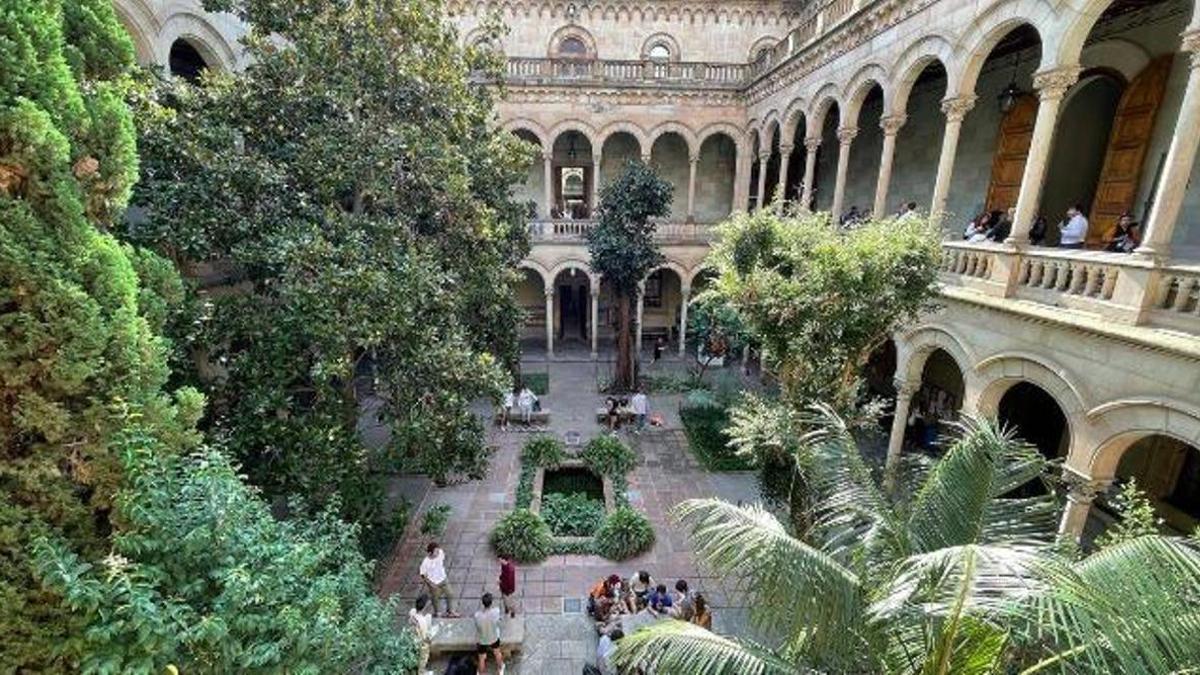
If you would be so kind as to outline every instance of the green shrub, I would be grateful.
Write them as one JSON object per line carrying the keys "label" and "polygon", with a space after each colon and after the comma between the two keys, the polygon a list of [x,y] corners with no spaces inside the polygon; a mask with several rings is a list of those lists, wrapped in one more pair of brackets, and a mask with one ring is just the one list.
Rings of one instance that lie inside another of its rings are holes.
{"label": "green shrub", "polygon": [[692,407],[688,406],[681,408],[680,415],[690,449],[699,462],[709,471],[746,470],[752,468],[748,460],[739,455],[728,444],[729,439],[725,432],[730,423],[728,412],[724,408],[704,405]]}
{"label": "green shrub", "polygon": [[550,529],[540,517],[527,509],[521,508],[508,513],[499,520],[491,535],[491,546],[496,553],[509,556],[518,562],[527,563],[541,562],[551,553],[552,539]]}
{"label": "green shrub", "polygon": [[595,552],[613,561],[625,560],[648,550],[655,541],[654,531],[645,516],[629,507],[622,507],[613,512],[604,522],[595,536]]}
{"label": "green shrub", "polygon": [[538,396],[544,396],[548,394],[549,384],[549,373],[522,373],[521,378],[523,383],[530,388],[532,392]]}
{"label": "green shrub", "polygon": [[592,555],[596,554],[594,540],[590,538],[582,540],[578,539],[572,540],[555,540],[551,547],[551,553],[558,555]]}
{"label": "green shrub", "polygon": [[420,532],[424,535],[431,535],[439,538],[444,532],[451,512],[451,508],[448,504],[440,503],[431,507],[424,515]]}
{"label": "green shrub", "polygon": [[687,392],[697,387],[703,387],[694,374],[689,372],[681,373],[674,373],[668,372],[663,374],[648,375],[641,377],[641,383],[648,393],[666,394]]}
{"label": "green shrub", "polygon": [[601,435],[589,441],[585,447],[581,457],[588,467],[598,475],[605,476],[624,475],[633,469],[637,463],[637,458],[633,451],[616,437],[609,435]]}
{"label": "green shrub", "polygon": [[532,437],[525,445],[522,451],[521,459],[522,463],[528,466],[547,468],[557,467],[566,457],[565,444],[559,439],[553,436],[543,434]]}
{"label": "green shrub", "polygon": [[589,537],[593,535],[604,521],[605,511],[603,503],[599,502],[583,493],[564,494],[558,493],[551,493],[544,496],[541,507],[541,516],[555,536]]}
{"label": "green shrub", "polygon": [[532,500],[533,484],[537,468],[530,463],[522,462],[518,485],[515,495],[515,507],[519,509],[525,509],[529,507]]}
{"label": "green shrub", "polygon": [[712,391],[704,389],[693,389],[686,396],[681,408],[720,408],[721,406],[716,396]]}

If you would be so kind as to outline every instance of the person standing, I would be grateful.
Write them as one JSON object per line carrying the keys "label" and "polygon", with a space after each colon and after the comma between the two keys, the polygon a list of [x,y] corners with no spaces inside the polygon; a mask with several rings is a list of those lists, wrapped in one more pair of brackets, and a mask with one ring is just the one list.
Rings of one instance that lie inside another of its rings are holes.
{"label": "person standing", "polygon": [[430,542],[427,547],[427,556],[422,560],[419,572],[422,580],[428,590],[432,605],[433,617],[438,616],[438,598],[442,599],[444,606],[444,616],[450,618],[457,618],[458,614],[453,610],[453,597],[445,568],[445,554],[437,542]]}
{"label": "person standing", "polygon": [[487,656],[489,652],[493,655],[498,665],[498,675],[505,675],[505,665],[503,655],[500,648],[501,644],[500,629],[501,615],[499,607],[493,607],[493,596],[485,591],[481,598],[481,608],[474,613],[474,620],[477,636],[477,672],[482,674],[487,672]]}
{"label": "person standing", "polygon": [[510,414],[515,403],[515,395],[514,390],[506,390],[503,395],[499,412],[502,431],[508,431]]}
{"label": "person standing", "polygon": [[408,622],[416,638],[419,650],[418,666],[417,671],[418,675],[425,675],[430,655],[430,648],[433,635],[432,616],[424,612],[427,602],[427,597],[422,595],[415,600],[414,607],[410,608]]}
{"label": "person standing", "polygon": [[653,362],[656,363],[661,359],[665,349],[665,339],[660,334],[655,341],[653,351]]}
{"label": "person standing", "polygon": [[517,405],[521,413],[522,421],[527,427],[530,423],[536,397],[527,385],[523,385],[517,397]]}
{"label": "person standing", "polygon": [[639,433],[644,429],[649,409],[648,398],[643,388],[640,388],[632,397],[630,403],[632,411],[634,415],[636,424],[635,429],[635,433]]}
{"label": "person standing", "polygon": [[1077,249],[1083,248],[1088,229],[1088,221],[1082,214],[1080,205],[1076,204],[1067,210],[1065,222],[1060,227],[1060,248]]}
{"label": "person standing", "polygon": [[499,555],[500,569],[498,583],[502,599],[503,610],[511,617],[516,617],[516,569],[514,561],[506,555]]}
{"label": "person standing", "polygon": [[624,632],[619,628],[613,630],[609,633],[601,636],[597,645],[597,667],[603,675],[614,675],[618,672],[615,666],[612,662],[612,658],[617,648],[617,642],[624,638]]}

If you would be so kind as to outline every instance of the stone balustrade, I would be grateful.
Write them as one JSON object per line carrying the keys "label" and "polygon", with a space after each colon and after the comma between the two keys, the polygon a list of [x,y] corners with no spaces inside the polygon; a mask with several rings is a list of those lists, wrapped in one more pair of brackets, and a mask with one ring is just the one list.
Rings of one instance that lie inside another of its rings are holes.
{"label": "stone balustrade", "polygon": [[1151,325],[1200,334],[1200,265],[1161,265],[1145,257],[1110,252],[1029,247],[1017,249],[994,243],[973,243],[950,241],[944,243],[940,277],[944,286],[974,289],[990,296],[1030,301],[1040,304],[1084,311],[1124,324]]}
{"label": "stone balustrade", "polygon": [[751,66],[743,63],[677,62],[643,60],[574,59],[557,58],[510,57],[507,61],[506,78],[508,82],[524,84],[566,81],[585,84],[626,83],[642,83],[662,86],[711,87],[736,90],[744,88],[750,82]]}
{"label": "stone balustrade", "polygon": [[[596,220],[574,220],[557,219],[533,221],[529,223],[529,236],[532,243],[552,243],[556,242],[579,243],[583,241],[587,232],[595,226]],[[687,243],[694,242],[705,243],[711,240],[713,225],[705,223],[672,222],[664,221],[656,225],[655,239],[664,243]]]}

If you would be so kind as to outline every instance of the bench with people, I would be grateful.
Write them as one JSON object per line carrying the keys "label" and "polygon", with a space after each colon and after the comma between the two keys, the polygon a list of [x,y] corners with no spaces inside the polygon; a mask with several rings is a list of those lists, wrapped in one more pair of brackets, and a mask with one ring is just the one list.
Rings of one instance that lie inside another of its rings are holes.
{"label": "bench with people", "polygon": [[522,384],[510,391],[505,392],[499,404],[493,417],[493,424],[500,427],[504,432],[509,429],[510,422],[515,421],[528,426],[544,426],[549,423],[550,412],[542,407],[541,399],[526,385]]}
{"label": "bench with people", "polygon": [[712,611],[704,595],[689,588],[687,581],[682,579],[675,582],[673,591],[668,591],[666,584],[657,583],[647,571],[640,570],[625,579],[614,574],[600,580],[589,589],[587,601],[588,613],[593,620],[600,639],[597,650],[597,668],[605,675],[614,675],[618,672],[610,660],[617,644],[624,636],[660,621],[671,619],[689,622],[711,631],[713,618]]}
{"label": "bench with people", "polygon": [[597,408],[596,415],[597,422],[607,426],[610,433],[614,434],[624,425],[633,425],[635,434],[643,431],[648,423],[654,426],[662,426],[662,419],[658,416],[651,416],[648,395],[647,397],[644,388],[640,388],[629,398],[613,395],[606,397],[604,406]]}

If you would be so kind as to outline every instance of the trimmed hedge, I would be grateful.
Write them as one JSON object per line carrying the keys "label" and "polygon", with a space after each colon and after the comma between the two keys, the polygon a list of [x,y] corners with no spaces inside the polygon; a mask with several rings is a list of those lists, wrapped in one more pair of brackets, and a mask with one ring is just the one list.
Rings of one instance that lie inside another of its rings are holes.
{"label": "trimmed hedge", "polygon": [[644,515],[628,507],[622,507],[613,512],[604,522],[594,539],[594,548],[598,554],[615,561],[621,561],[644,552],[652,546],[655,540],[655,535],[652,527]]}
{"label": "trimmed hedge", "polygon": [[731,422],[727,410],[723,407],[703,405],[701,406],[687,406],[680,409],[680,416],[691,451],[704,468],[710,471],[724,471],[747,470],[752,468],[748,460],[736,454],[733,448],[728,446],[728,438],[724,432]]}
{"label": "trimmed hedge", "polygon": [[522,449],[521,458],[522,464],[549,469],[557,467],[566,457],[566,451],[565,444],[556,437],[544,434],[540,434],[531,438]]}
{"label": "trimmed hedge", "polygon": [[491,546],[497,554],[510,556],[518,562],[527,563],[541,562],[550,554],[554,542],[549,527],[538,515],[525,508],[519,508],[503,516],[497,524],[491,535]]}
{"label": "trimmed hedge", "polygon": [[580,457],[593,472],[602,476],[613,476],[626,474],[636,466],[637,458],[634,452],[624,443],[613,435],[602,435],[590,440],[586,445]]}

